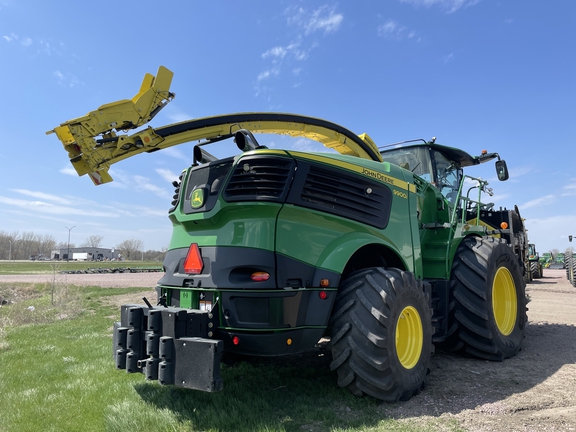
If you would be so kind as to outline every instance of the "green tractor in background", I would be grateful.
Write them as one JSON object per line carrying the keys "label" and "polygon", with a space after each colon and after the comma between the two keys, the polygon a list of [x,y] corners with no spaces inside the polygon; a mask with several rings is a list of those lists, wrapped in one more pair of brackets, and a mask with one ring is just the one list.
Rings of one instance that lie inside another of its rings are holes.
{"label": "green tractor in background", "polygon": [[565,269],[566,267],[565,259],[565,255],[566,254],[558,252],[553,258],[548,268],[553,269]]}
{"label": "green tractor in background", "polygon": [[529,244],[529,256],[528,256],[530,272],[533,279],[539,278],[543,277],[543,266],[539,255],[536,249],[535,244]]}
{"label": "green tractor in background", "polygon": [[543,268],[549,268],[550,265],[553,261],[553,257],[551,253],[549,252],[544,252],[540,258],[540,263],[541,263]]}
{"label": "green tractor in background", "polygon": [[[313,348],[321,338],[330,338],[331,370],[337,374],[337,383],[359,396],[368,395],[386,401],[407,400],[425,387],[433,348],[498,362],[515,355],[522,347],[527,322],[525,284],[526,235],[518,210],[497,210],[481,201],[484,193],[491,194],[487,181],[466,175],[463,170],[495,159],[498,180],[508,180],[508,167],[496,152],[473,156],[460,149],[437,144],[434,139],[378,148],[367,134],[358,135],[329,121],[297,114],[275,113],[238,113],[200,118],[155,128],[147,127],[128,133],[148,122],[175,96],[168,91],[173,73],[161,67],[156,78],[147,74],[136,97],[104,105],[85,116],[63,123],[54,130],[79,175],[87,174],[96,185],[113,181],[107,170],[114,163],[143,152],[151,153],[181,143],[194,142],[192,162],[174,183],[174,194],[168,216],[174,228],[164,263],[164,274],[157,284],[158,305],[127,304],[120,307],[120,320],[114,324],[112,354],[116,369],[139,373],[162,384],[210,392],[224,389],[220,369],[222,355],[276,356],[299,353]],[[283,135],[319,141],[333,152],[305,152],[257,141],[255,134]],[[211,145],[233,153],[220,159],[204,150]]]}

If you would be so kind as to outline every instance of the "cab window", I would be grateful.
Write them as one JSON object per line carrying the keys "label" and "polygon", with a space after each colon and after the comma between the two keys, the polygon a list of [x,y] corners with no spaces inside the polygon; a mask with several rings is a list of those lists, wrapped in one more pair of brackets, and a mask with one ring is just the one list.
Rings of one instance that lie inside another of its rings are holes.
{"label": "cab window", "polygon": [[419,176],[428,182],[431,182],[432,178],[432,166],[429,154],[429,151],[427,147],[407,147],[397,149],[389,150],[381,152],[384,161],[397,165]]}
{"label": "cab window", "polygon": [[434,178],[433,182],[447,200],[453,204],[455,204],[459,187],[462,170],[454,163],[445,158],[442,154],[434,150],[432,153],[435,167],[434,174]]}

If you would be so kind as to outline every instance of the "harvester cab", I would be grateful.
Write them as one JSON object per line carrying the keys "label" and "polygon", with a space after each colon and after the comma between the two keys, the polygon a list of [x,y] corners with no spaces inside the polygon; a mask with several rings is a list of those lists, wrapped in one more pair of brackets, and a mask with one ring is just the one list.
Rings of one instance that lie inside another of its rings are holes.
{"label": "harvester cab", "polygon": [[[407,142],[399,146],[379,148],[367,134],[358,135],[337,124],[314,117],[282,113],[239,113],[200,118],[155,128],[134,129],[147,123],[174,95],[169,90],[172,73],[161,67],[156,78],[147,75],[136,97],[103,106],[85,116],[63,123],[54,129],[79,175],[89,174],[96,185],[112,181],[107,169],[114,163],[143,152],[153,152],[178,144],[194,142],[193,161],[174,183],[174,197],[167,215],[174,228],[164,263],[165,273],[156,286],[159,305],[123,305],[113,332],[113,359],[118,369],[145,374],[147,380],[210,392],[223,390],[220,360],[223,353],[271,356],[300,353],[314,346],[322,337],[330,337],[331,367],[338,375],[338,384],[358,395],[366,394],[385,401],[407,400],[424,388],[433,347],[499,362],[516,354],[521,348],[527,318],[523,264],[516,247],[523,240],[519,211],[493,210],[493,204],[481,202],[482,194],[491,194],[487,181],[464,174],[464,169],[495,159],[498,180],[508,179],[507,164],[495,153],[483,152],[478,156],[431,141]],[[308,152],[268,147],[258,134],[275,134],[318,141],[333,152]],[[207,149],[228,144],[233,155],[218,160]]]}

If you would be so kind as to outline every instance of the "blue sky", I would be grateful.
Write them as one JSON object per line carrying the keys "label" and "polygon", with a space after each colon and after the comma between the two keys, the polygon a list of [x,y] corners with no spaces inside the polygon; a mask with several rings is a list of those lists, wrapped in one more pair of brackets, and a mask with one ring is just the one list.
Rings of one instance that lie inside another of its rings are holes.
{"label": "blue sky", "polygon": [[304,114],[333,121],[359,134],[367,132],[379,146],[407,139],[437,137],[437,142],[479,155],[482,149],[498,153],[507,161],[512,177],[506,182],[497,182],[492,162],[469,170],[468,174],[488,179],[495,193],[491,200],[499,207],[518,207],[540,252],[572,246],[566,236],[576,233],[576,52],[575,47],[576,1],[501,0],[271,1],[103,1],[96,2],[0,0],[0,81],[2,85],[0,109],[0,231],[52,235],[59,242],[67,242],[68,227],[74,226],[70,241],[79,245],[92,235],[103,236],[103,247],[112,247],[127,239],[142,239],[146,250],[167,248],[172,228],[166,215],[173,192],[171,181],[192,161],[190,143],[151,154],[143,154],[112,166],[113,183],[95,187],[87,176],[77,177],[55,135],[44,135],[60,123],[85,114],[103,104],[136,95],[145,72],[155,73],[161,64],[175,72],[171,89],[177,96],[150,124],[155,127],[197,117],[245,111],[276,111]]}

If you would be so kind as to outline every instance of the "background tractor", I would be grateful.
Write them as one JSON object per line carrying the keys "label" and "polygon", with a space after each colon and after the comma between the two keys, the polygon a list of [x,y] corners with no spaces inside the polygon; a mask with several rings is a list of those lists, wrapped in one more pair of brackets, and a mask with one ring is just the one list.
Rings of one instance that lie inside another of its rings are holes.
{"label": "background tractor", "polygon": [[566,267],[565,258],[565,254],[559,252],[554,256],[548,267],[551,269],[565,269]]}
{"label": "background tractor", "polygon": [[[168,91],[173,73],[161,67],[156,78],[148,74],[135,98],[107,104],[85,116],[63,123],[55,130],[79,175],[88,174],[96,185],[113,181],[107,171],[111,164],[143,152],[152,152],[186,142],[195,142],[193,162],[174,184],[175,192],[168,215],[174,229],[164,264],[165,273],[157,285],[158,304],[123,305],[113,331],[113,358],[117,369],[143,373],[148,380],[158,380],[161,384],[212,392],[224,389],[219,365],[223,354],[274,356],[303,352],[325,337],[330,338],[331,368],[337,375],[337,383],[357,395],[366,394],[385,401],[407,400],[424,388],[434,347],[497,362],[515,355],[522,347],[527,319],[522,249],[524,240],[515,227],[522,222],[517,211],[495,211],[481,200],[482,194],[491,192],[486,181],[466,175],[463,170],[495,159],[498,180],[508,179],[508,168],[497,153],[483,152],[478,156],[428,140],[410,141],[394,147],[378,148],[367,134],[357,135],[341,126],[318,118],[282,113],[238,113],[195,119],[157,128],[130,131],[148,122],[174,95]],[[279,134],[316,140],[333,151],[316,153],[268,147],[257,140],[256,134]],[[233,155],[217,160],[206,148],[229,145]]]}
{"label": "background tractor", "polygon": [[543,267],[544,268],[548,268],[552,262],[553,261],[553,257],[551,253],[549,252],[544,252],[540,258],[540,261]]}
{"label": "background tractor", "polygon": [[528,256],[529,264],[529,268],[533,279],[539,278],[543,277],[543,266],[541,262],[540,257],[538,253],[534,244],[529,244],[529,258]]}

